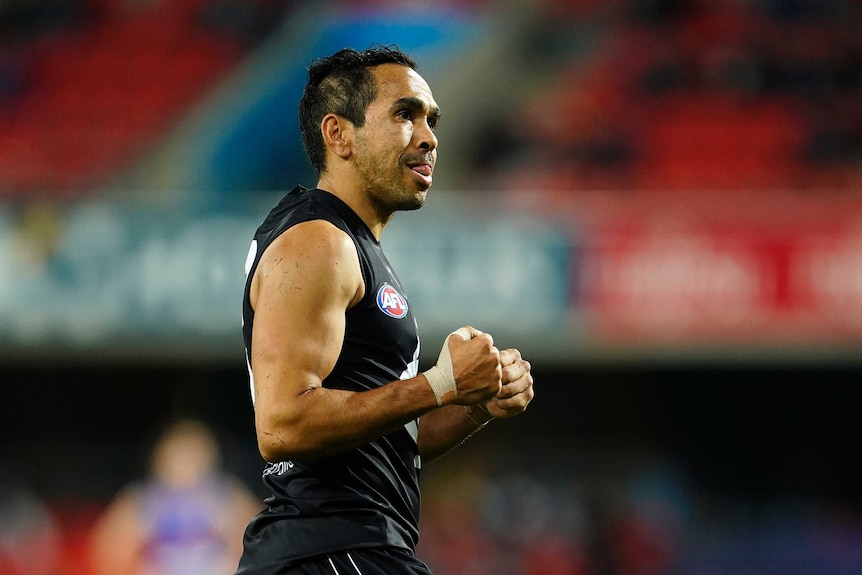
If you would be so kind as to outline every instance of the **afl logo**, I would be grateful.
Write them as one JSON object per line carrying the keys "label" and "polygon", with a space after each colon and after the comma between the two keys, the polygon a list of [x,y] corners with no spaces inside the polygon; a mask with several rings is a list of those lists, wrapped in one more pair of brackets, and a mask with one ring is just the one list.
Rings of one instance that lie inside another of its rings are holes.
{"label": "afl logo", "polygon": [[377,304],[380,310],[391,317],[399,319],[405,317],[408,311],[408,306],[405,299],[395,288],[388,284],[383,284],[377,293]]}

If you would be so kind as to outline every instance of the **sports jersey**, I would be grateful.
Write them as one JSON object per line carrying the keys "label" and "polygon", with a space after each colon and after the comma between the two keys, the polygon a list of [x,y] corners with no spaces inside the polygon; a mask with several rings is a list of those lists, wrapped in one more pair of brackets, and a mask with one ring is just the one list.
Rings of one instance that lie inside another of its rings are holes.
{"label": "sports jersey", "polygon": [[140,573],[164,575],[217,575],[227,573],[230,568],[230,549],[221,532],[220,524],[226,519],[220,512],[223,502],[230,498],[230,488],[215,475],[191,487],[174,489],[153,481],[144,482],[140,488],[139,516],[145,536],[140,562]]}
{"label": "sports jersey", "polygon": [[[389,434],[343,454],[316,459],[268,462],[263,471],[263,482],[272,493],[266,500],[268,507],[251,520],[244,537],[244,551],[237,574],[274,573],[278,568],[315,555],[351,549],[392,546],[414,551],[418,537],[419,490],[417,432],[419,424],[415,421]],[[282,198],[256,231],[246,264],[247,279],[243,301],[243,331],[253,400],[254,378],[250,362],[254,316],[249,297],[251,279],[264,251],[282,232],[299,223],[312,220],[326,220],[348,234],[355,244],[366,294],[354,307],[345,311],[346,325],[341,352],[331,373],[322,381],[323,387],[358,391],[369,390],[417,375],[419,347],[416,323],[403,289],[372,232],[344,202],[329,192],[297,186]]]}

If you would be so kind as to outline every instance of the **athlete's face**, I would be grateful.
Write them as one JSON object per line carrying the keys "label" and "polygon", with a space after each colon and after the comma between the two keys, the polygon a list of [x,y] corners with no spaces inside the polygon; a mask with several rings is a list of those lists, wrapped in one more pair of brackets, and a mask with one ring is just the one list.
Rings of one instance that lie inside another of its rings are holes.
{"label": "athlete's face", "polygon": [[417,209],[423,205],[427,191],[432,183],[432,174],[437,158],[437,140],[434,131],[439,118],[439,110],[429,86],[421,76],[409,67],[393,64],[385,64],[372,68],[378,94],[366,112],[365,126],[356,129],[355,164],[368,197],[383,212]]}

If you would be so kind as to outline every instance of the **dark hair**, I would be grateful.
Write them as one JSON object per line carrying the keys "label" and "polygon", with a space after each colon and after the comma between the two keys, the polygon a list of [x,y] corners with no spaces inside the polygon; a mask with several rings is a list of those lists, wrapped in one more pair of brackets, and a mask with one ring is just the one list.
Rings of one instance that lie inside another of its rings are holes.
{"label": "dark hair", "polygon": [[309,159],[319,174],[325,167],[325,148],[320,130],[321,121],[326,114],[333,113],[345,118],[357,126],[364,126],[366,110],[378,93],[370,68],[383,64],[393,63],[416,69],[416,62],[396,46],[373,45],[362,52],[349,48],[343,49],[328,57],[314,59],[308,70],[308,79],[299,106],[299,121],[304,146]]}

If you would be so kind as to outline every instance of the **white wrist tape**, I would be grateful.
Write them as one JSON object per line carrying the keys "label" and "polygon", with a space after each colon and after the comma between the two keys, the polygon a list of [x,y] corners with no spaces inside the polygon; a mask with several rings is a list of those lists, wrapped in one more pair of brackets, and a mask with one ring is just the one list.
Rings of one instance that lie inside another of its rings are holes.
{"label": "white wrist tape", "polygon": [[449,348],[449,341],[453,335],[459,335],[463,340],[468,340],[472,338],[470,331],[465,328],[459,328],[445,339],[436,365],[423,373],[430,385],[435,395],[438,407],[443,405],[444,401],[457,394],[457,390]]}

